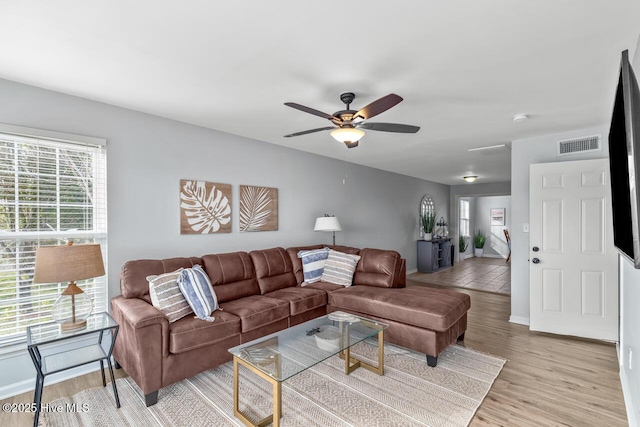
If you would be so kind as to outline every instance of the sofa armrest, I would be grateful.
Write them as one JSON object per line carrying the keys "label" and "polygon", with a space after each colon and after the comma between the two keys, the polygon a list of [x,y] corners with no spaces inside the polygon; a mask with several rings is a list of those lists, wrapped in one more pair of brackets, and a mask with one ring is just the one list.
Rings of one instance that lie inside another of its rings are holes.
{"label": "sofa armrest", "polygon": [[165,315],[150,304],[139,298],[126,298],[119,296],[111,299],[111,307],[112,315],[119,325],[119,331],[113,353],[116,360],[135,381],[145,394],[153,392],[162,387],[162,369],[163,359],[168,356],[169,340],[169,323]]}

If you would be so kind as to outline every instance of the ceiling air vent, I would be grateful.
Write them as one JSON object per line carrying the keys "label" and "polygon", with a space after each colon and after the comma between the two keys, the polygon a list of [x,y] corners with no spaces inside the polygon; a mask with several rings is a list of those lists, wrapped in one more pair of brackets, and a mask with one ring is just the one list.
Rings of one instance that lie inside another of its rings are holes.
{"label": "ceiling air vent", "polygon": [[601,135],[593,135],[590,136],[566,140],[558,141],[558,156],[562,156],[582,153],[596,151],[601,151]]}

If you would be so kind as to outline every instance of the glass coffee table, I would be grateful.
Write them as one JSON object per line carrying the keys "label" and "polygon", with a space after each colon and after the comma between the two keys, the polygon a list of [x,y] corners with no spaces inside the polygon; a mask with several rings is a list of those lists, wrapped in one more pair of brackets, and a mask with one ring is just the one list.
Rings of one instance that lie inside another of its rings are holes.
{"label": "glass coffee table", "polygon": [[[384,376],[384,339],[383,334],[388,325],[372,320],[342,312],[334,312],[329,314],[229,349],[233,355],[234,375],[234,415],[248,426],[265,426],[273,422],[273,427],[279,427],[282,414],[282,382],[337,354],[346,361],[344,371],[346,375],[361,367]],[[255,423],[239,409],[239,366],[243,366],[251,372],[268,381],[273,387],[273,414]],[[378,340],[378,365],[374,366],[351,356],[350,347],[376,335]]]}

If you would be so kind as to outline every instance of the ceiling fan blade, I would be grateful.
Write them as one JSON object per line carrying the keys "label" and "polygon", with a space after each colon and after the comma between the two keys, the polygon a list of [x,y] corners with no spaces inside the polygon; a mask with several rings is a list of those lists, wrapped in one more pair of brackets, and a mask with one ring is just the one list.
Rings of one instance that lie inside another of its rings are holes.
{"label": "ceiling fan blade", "polygon": [[353,119],[360,117],[365,120],[375,116],[391,108],[396,105],[404,99],[396,94],[389,94],[369,104],[357,112]]}
{"label": "ceiling fan blade", "polygon": [[283,136],[286,137],[292,137],[304,135],[308,134],[327,130],[332,130],[336,128],[332,126],[330,127],[326,127],[313,129],[299,132]]}
{"label": "ceiling fan blade", "polygon": [[341,123],[342,121],[341,119],[335,116],[322,112],[318,110],[295,103],[291,102],[287,102],[283,104],[295,109],[311,114],[330,120],[337,123]]}
{"label": "ceiling fan blade", "polygon": [[358,128],[370,130],[389,132],[400,133],[415,133],[419,131],[420,127],[411,125],[392,123],[364,123],[356,125]]}

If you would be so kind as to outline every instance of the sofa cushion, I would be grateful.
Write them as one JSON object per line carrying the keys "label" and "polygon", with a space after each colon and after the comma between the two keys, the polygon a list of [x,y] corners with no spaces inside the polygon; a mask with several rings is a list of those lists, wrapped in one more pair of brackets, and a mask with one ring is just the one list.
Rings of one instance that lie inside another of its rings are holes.
{"label": "sofa cushion", "polygon": [[216,319],[210,315],[219,308],[217,298],[209,278],[200,265],[197,265],[192,268],[181,270],[178,279],[178,284],[185,298],[195,314],[197,318],[210,322],[212,322]]}
{"label": "sofa cushion", "polygon": [[305,286],[305,288],[310,289],[316,289],[321,290],[327,293],[329,293],[340,289],[344,289],[345,287],[341,285],[338,285],[331,283],[320,281],[309,285]]}
{"label": "sofa cushion", "polygon": [[160,310],[167,318],[170,323],[174,322],[187,315],[193,312],[179,287],[177,280],[180,274],[183,269],[181,268],[176,271],[159,275],[153,275],[146,277],[149,284],[149,293],[152,305]]}
{"label": "sofa cushion", "polygon": [[361,249],[357,248],[348,246],[338,245],[328,245],[327,247],[336,251],[353,255],[359,255]]}
{"label": "sofa cushion", "polygon": [[401,271],[402,261],[400,254],[396,251],[365,248],[360,251],[360,259],[355,272],[353,283],[357,285],[362,285],[382,287],[402,287],[401,283],[398,279]]}
{"label": "sofa cushion", "polygon": [[324,270],[324,266],[330,250],[329,248],[322,248],[313,250],[299,251],[297,256],[301,259],[303,268],[304,280],[303,285],[313,283],[321,280],[321,277]]}
{"label": "sofa cushion", "polygon": [[261,295],[254,295],[227,302],[220,305],[221,309],[237,316],[241,319],[241,332],[246,332],[280,320],[285,319],[290,315],[290,305],[288,301],[272,298]]}
{"label": "sofa cushion", "polygon": [[296,278],[297,285],[304,281],[303,269],[301,260],[298,256],[298,251],[304,251],[318,249],[325,247],[324,245],[311,245],[309,246],[305,246],[291,247],[286,249],[292,262],[293,271]]}
{"label": "sofa cushion", "polygon": [[297,285],[296,277],[293,272],[293,268],[291,258],[283,248],[278,247],[269,249],[254,251],[249,253],[254,265],[259,287],[262,294],[288,287],[292,287]]}
{"label": "sofa cushion", "polygon": [[351,286],[353,280],[353,276],[360,256],[339,252],[334,250],[330,250],[325,265],[321,280],[325,282],[346,286]]}
{"label": "sofa cushion", "polygon": [[126,262],[123,267],[120,274],[120,286],[122,295],[126,298],[140,298],[151,304],[148,282],[145,278],[152,275],[158,275],[175,271],[181,268],[190,268],[197,264],[202,264],[201,258],[192,257],[190,258],[171,258],[160,260],[135,260]]}
{"label": "sofa cushion", "polygon": [[358,285],[335,291],[328,294],[328,304],[334,308],[350,310],[360,313],[373,315],[377,317],[385,318],[403,323],[437,331],[445,331],[466,313],[470,307],[470,297],[465,294],[453,291],[415,286],[399,289],[395,289]]}
{"label": "sofa cushion", "polygon": [[265,294],[268,297],[288,301],[290,305],[290,316],[297,315],[327,304],[327,293],[319,289],[311,289],[307,287],[289,287]]}
{"label": "sofa cushion", "polygon": [[193,316],[188,316],[177,321],[169,325],[169,351],[174,354],[180,353],[216,343],[238,334],[240,334],[240,318],[230,313],[220,311],[216,313],[215,322],[204,322]]}
{"label": "sofa cushion", "polygon": [[202,258],[202,262],[212,284],[219,303],[230,301],[253,295],[260,295],[260,290],[256,278],[253,263],[248,253],[244,252],[235,252],[231,253],[204,255]]}

